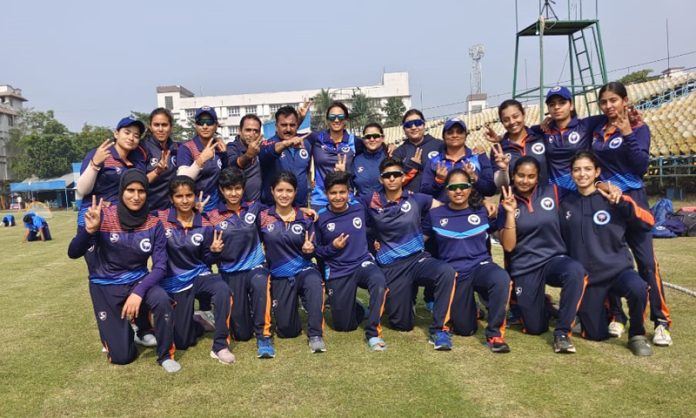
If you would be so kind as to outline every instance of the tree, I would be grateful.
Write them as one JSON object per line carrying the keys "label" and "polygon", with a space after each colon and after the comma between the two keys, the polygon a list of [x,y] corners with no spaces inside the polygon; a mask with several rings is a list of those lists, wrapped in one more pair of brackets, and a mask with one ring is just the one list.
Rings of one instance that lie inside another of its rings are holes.
{"label": "tree", "polygon": [[657,78],[656,76],[651,77],[648,75],[654,71],[651,69],[645,69],[637,71],[628,74],[621,78],[619,81],[625,85],[626,85],[648,81]]}
{"label": "tree", "polygon": [[73,134],[73,143],[74,149],[79,158],[80,159],[86,155],[89,150],[97,147],[106,140],[113,137],[113,129],[106,127],[94,126],[87,124],[85,124],[80,132]]}
{"label": "tree", "polygon": [[319,93],[314,97],[311,124],[312,131],[318,131],[327,129],[326,119],[326,112],[329,106],[333,101],[333,94],[330,93],[328,89],[321,89]]}
{"label": "tree", "polygon": [[381,117],[375,108],[372,101],[366,97],[363,93],[354,93],[352,98],[351,119],[351,126],[354,132],[361,132],[365,125],[371,122],[381,122]]}
{"label": "tree", "polygon": [[400,125],[403,115],[406,111],[406,109],[401,98],[395,97],[389,97],[386,102],[384,106],[382,107],[382,111],[386,116],[384,123],[384,127],[386,128]]}

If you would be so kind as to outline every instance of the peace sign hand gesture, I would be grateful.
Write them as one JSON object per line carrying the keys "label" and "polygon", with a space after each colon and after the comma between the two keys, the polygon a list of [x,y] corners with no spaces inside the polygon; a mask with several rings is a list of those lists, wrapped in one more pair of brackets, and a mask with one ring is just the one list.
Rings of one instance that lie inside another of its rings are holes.
{"label": "peace sign hand gesture", "polygon": [[196,160],[196,163],[202,168],[206,162],[214,157],[216,146],[216,138],[212,138],[206,145]]}
{"label": "peace sign hand gesture", "polygon": [[221,253],[224,247],[224,243],[222,238],[223,232],[222,230],[218,232],[214,230],[213,233],[213,240],[210,246],[210,251],[214,253]]}
{"label": "peace sign hand gesture", "polygon": [[92,162],[98,166],[101,166],[109,155],[109,150],[113,143],[113,138],[108,138],[98,147],[96,148],[95,153],[92,158]]}
{"label": "peace sign hand gesture", "polygon": [[472,183],[476,183],[478,180],[478,175],[477,175],[475,166],[471,162],[467,162],[464,167],[464,171],[468,174]]}
{"label": "peace sign hand gesture", "polygon": [[413,157],[411,157],[411,161],[419,165],[423,164],[422,163],[422,148],[416,148],[416,150]]}
{"label": "peace sign hand gesture", "polygon": [[608,181],[606,184],[606,187],[600,188],[598,187],[597,189],[603,197],[607,199],[611,204],[618,204],[621,200],[623,194],[620,188],[612,184]]}
{"label": "peace sign hand gesture", "polygon": [[313,253],[315,248],[313,243],[314,235],[314,231],[310,236],[308,231],[305,231],[305,240],[303,244],[301,249],[304,254],[311,254]]}
{"label": "peace sign hand gesture", "polygon": [[99,229],[101,221],[101,213],[103,201],[101,197],[97,205],[96,195],[92,195],[92,204],[85,213],[84,217],[85,223],[85,227],[86,231],[90,234],[96,233]]}
{"label": "peace sign hand gesture", "polygon": [[341,233],[340,235],[333,240],[332,244],[336,249],[340,250],[344,248],[347,244],[347,241],[349,237],[349,235],[344,233]]}
{"label": "peace sign hand gesture", "polygon": [[617,118],[611,123],[616,129],[620,131],[622,136],[626,136],[632,133],[631,123],[628,115],[626,111],[618,114]]}
{"label": "peace sign hand gesture", "polygon": [[249,142],[247,146],[247,150],[246,153],[248,157],[252,159],[256,157],[260,152],[261,146],[261,144],[264,138],[263,135],[259,135],[258,138],[255,139]]}
{"label": "peace sign hand gesture", "polygon": [[507,213],[514,213],[517,208],[517,202],[513,193],[511,186],[501,186],[502,197],[501,204]]}
{"label": "peace sign hand gesture", "polygon": [[203,213],[206,205],[210,199],[210,195],[208,195],[204,200],[203,195],[203,191],[200,191],[198,200],[195,205],[196,210],[200,213]]}
{"label": "peace sign hand gesture", "polygon": [[448,169],[445,161],[439,161],[436,166],[436,179],[442,182],[444,182],[446,178],[448,173]]}
{"label": "peace sign hand gesture", "polygon": [[160,174],[165,171],[168,167],[168,161],[170,153],[170,151],[168,150],[164,150],[161,155],[160,159],[155,167],[155,171],[159,174]]}
{"label": "peace sign hand gesture", "polygon": [[492,143],[496,144],[501,143],[502,139],[493,129],[490,125],[491,124],[486,124],[485,129],[486,127],[485,136],[486,140]]}
{"label": "peace sign hand gesture", "polygon": [[337,162],[335,165],[334,170],[337,171],[341,171],[345,172],[346,168],[347,154],[338,154],[337,157]]}
{"label": "peace sign hand gesture", "polygon": [[500,170],[508,170],[511,158],[511,156],[505,154],[500,144],[494,144],[491,149],[493,153],[495,162]]}

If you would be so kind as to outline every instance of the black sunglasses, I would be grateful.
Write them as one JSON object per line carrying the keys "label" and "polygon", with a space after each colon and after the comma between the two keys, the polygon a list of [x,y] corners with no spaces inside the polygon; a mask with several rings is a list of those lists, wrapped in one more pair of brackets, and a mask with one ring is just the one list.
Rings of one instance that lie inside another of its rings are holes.
{"label": "black sunglasses", "polygon": [[388,171],[380,174],[380,177],[384,179],[389,179],[393,177],[395,178],[399,178],[403,176],[404,175],[403,171]]}

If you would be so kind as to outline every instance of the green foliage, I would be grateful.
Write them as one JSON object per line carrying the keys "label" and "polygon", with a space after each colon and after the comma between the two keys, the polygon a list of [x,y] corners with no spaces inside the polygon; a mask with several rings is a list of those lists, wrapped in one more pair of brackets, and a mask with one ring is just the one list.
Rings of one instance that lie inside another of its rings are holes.
{"label": "green foliage", "polygon": [[403,115],[406,111],[406,109],[401,98],[395,97],[389,97],[383,107],[382,111],[386,116],[384,122],[384,128],[392,127],[400,125]]}
{"label": "green foliage", "polygon": [[84,155],[90,150],[97,147],[107,139],[113,138],[113,132],[111,128],[94,126],[87,124],[85,124],[80,132],[73,134],[73,141],[75,150],[78,156],[78,160],[81,160]]}
{"label": "green foliage", "polygon": [[314,96],[312,113],[311,126],[312,131],[318,131],[327,129],[326,119],[326,111],[333,100],[333,94],[330,93],[328,89],[322,89],[315,97]]}
{"label": "green foliage", "polygon": [[628,74],[618,80],[625,85],[643,82],[656,78],[656,76],[651,77],[648,75],[654,71],[651,69],[645,69],[637,71]]}
{"label": "green foliage", "polygon": [[351,115],[351,126],[354,132],[361,133],[364,126],[371,122],[381,122],[381,116],[375,107],[374,102],[362,93],[354,93],[352,98]]}

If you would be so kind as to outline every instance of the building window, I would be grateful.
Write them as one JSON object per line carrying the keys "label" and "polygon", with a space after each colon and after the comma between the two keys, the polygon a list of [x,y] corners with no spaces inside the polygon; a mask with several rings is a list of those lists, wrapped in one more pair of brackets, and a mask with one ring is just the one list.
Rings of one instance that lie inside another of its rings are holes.
{"label": "building window", "polygon": [[281,104],[274,104],[270,105],[270,112],[273,114],[279,110],[279,109],[284,106]]}
{"label": "building window", "polygon": [[229,116],[239,116],[240,114],[240,108],[237,106],[229,106],[228,109]]}
{"label": "building window", "polygon": [[239,134],[239,127],[237,126],[230,126],[229,128],[230,136]]}
{"label": "building window", "polygon": [[165,108],[171,111],[172,109],[173,111],[173,97],[171,96],[165,96]]}
{"label": "building window", "polygon": [[196,109],[186,109],[186,118],[189,119],[193,119],[195,116]]}
{"label": "building window", "polygon": [[256,114],[257,110],[257,106],[246,106],[245,109],[245,113],[248,114]]}

